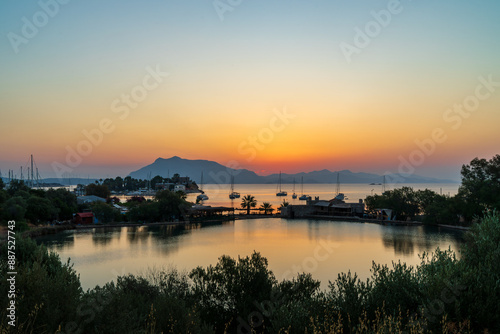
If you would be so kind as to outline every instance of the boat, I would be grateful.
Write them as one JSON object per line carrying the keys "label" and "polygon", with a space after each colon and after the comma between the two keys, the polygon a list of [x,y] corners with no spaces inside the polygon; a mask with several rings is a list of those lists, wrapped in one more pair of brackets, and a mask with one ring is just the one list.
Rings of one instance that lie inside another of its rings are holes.
{"label": "boat", "polygon": [[281,186],[281,170],[279,176],[278,188],[279,186],[279,191],[277,191],[276,196],[287,196],[287,192],[286,191],[282,191]]}
{"label": "boat", "polygon": [[201,174],[201,179],[200,188],[201,194],[197,196],[197,200],[202,201],[208,200],[210,198],[204,193],[203,188],[203,171]]}
{"label": "boat", "polygon": [[336,190],[336,194],[334,198],[335,200],[344,201],[344,199],[347,199],[343,193],[340,193],[340,184],[339,173],[337,173],[337,181]]}
{"label": "boat", "polygon": [[232,199],[240,198],[240,193],[234,191],[234,176],[231,176],[231,193],[229,194],[229,198]]}
{"label": "boat", "polygon": [[311,197],[310,196],[303,194],[303,176],[301,179],[301,197],[300,195],[299,200],[307,200]]}
{"label": "boat", "polygon": [[296,199],[297,198],[297,194],[295,192],[295,177],[293,180],[293,190],[292,199]]}

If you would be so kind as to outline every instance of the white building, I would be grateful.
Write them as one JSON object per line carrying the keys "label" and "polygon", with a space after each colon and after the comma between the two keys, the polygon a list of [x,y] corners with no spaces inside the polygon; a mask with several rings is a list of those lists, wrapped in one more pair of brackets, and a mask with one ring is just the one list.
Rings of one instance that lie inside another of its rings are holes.
{"label": "white building", "polygon": [[180,191],[185,192],[186,188],[186,186],[181,184],[177,184],[176,186],[175,184],[174,191]]}

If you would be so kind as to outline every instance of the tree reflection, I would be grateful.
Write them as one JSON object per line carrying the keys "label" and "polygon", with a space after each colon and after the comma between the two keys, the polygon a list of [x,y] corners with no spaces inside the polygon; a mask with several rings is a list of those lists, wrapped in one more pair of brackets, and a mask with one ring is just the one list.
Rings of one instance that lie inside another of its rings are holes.
{"label": "tree reflection", "polygon": [[121,232],[121,228],[113,227],[102,227],[104,228],[94,229],[92,233],[92,243],[97,246],[106,246],[110,243],[111,243],[113,239],[119,238],[120,232]]}
{"label": "tree reflection", "polygon": [[421,226],[419,227],[387,227],[387,229],[382,236],[382,241],[385,247],[393,249],[395,254],[408,256],[413,255],[417,250],[418,254],[425,252],[431,252],[433,251],[444,242],[446,242],[455,249],[459,248],[458,246],[463,243],[463,232],[459,231],[442,230],[442,229],[434,227],[427,227]]}

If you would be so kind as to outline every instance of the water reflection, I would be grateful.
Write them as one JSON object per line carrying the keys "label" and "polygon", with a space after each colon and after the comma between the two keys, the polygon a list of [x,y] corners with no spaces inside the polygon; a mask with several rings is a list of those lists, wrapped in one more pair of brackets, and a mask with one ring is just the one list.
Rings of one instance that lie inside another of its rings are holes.
{"label": "water reflection", "polygon": [[[64,262],[69,256],[80,275],[84,289],[101,285],[115,278],[112,268],[119,272],[136,274],[153,267],[170,266],[177,266],[179,270],[189,271],[198,266],[206,267],[217,262],[220,256],[225,254],[235,258],[250,255],[255,249],[268,259],[270,268],[278,278],[293,268],[301,267],[300,271],[307,270],[326,287],[329,279],[334,279],[339,272],[356,271],[359,277],[365,278],[371,275],[369,270],[372,262],[387,264],[401,259],[411,265],[421,263],[417,255],[427,251],[434,251],[436,247],[457,249],[462,242],[460,232],[448,231],[418,227],[402,227],[363,223],[298,219],[292,220],[264,218],[232,221],[219,221],[181,225],[147,226],[136,226],[67,231],[56,235],[45,236],[36,240],[58,253]],[[329,245],[331,249],[327,256],[315,262],[315,266],[305,266],[318,252],[318,245]]]}
{"label": "water reflection", "polygon": [[417,254],[421,254],[424,252],[433,252],[438,247],[443,248],[443,243],[448,249],[447,242],[450,248],[458,249],[460,244],[463,243],[463,233],[450,230],[443,230],[433,227],[426,227],[422,226],[418,227],[413,227],[403,226],[399,227],[391,226],[386,229],[382,236],[382,241],[384,246],[389,249],[393,249],[395,254],[408,256]]}
{"label": "water reflection", "polygon": [[75,235],[73,231],[63,231],[61,233],[43,236],[36,238],[35,241],[39,244],[44,244],[49,249],[57,252],[66,248],[70,248],[74,246],[75,240]]}
{"label": "water reflection", "polygon": [[92,241],[95,246],[105,247],[113,241],[111,240],[118,238],[121,233],[120,229],[110,227],[106,227],[104,228],[92,229]]}

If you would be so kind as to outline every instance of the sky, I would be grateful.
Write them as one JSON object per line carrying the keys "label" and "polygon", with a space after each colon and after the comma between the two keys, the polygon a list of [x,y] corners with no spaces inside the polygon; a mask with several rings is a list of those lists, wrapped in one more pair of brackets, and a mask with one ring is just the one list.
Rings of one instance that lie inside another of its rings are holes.
{"label": "sky", "polygon": [[4,177],[11,168],[19,176],[21,166],[26,170],[31,153],[42,177],[122,177],[160,157],[178,156],[188,159],[206,159],[266,174],[282,171],[289,173],[327,169],[377,173],[404,172],[433,177],[459,179],[460,167],[476,157],[489,159],[500,152],[500,39],[500,2],[491,0],[476,2],[461,0],[344,1],[308,0],[226,0],[100,1],[54,0],[24,1],[4,0],[0,5],[0,169]]}

